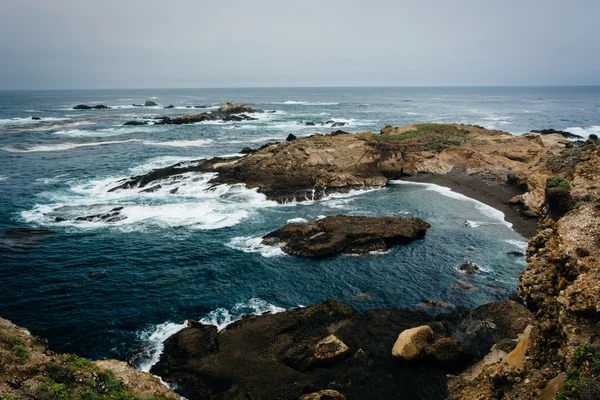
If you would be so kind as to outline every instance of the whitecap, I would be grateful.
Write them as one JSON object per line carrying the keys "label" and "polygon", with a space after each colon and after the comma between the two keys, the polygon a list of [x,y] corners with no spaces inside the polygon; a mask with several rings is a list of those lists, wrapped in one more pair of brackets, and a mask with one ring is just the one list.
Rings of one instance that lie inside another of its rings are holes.
{"label": "whitecap", "polygon": [[0,181],[3,181],[9,179],[9,177],[7,176],[0,176]]}
{"label": "whitecap", "polygon": [[337,102],[317,102],[301,101],[297,101],[289,100],[287,101],[272,103],[275,104],[296,105],[311,106],[322,106],[339,105],[339,103]]}
{"label": "whitecap", "polygon": [[284,308],[276,306],[261,299],[257,298],[252,298],[246,302],[237,303],[232,309],[219,308],[211,312],[199,321],[200,322],[206,325],[215,325],[219,331],[241,318],[241,316],[250,314],[257,315],[261,315],[265,313],[270,313],[274,314],[286,311]]}
{"label": "whitecap", "polygon": [[463,201],[469,201],[475,203],[475,208],[479,210],[484,215],[490,218],[498,221],[510,228],[512,228],[512,223],[505,221],[503,212],[479,201],[459,193],[452,191],[450,188],[434,184],[418,182],[411,182],[399,180],[392,180],[388,183],[392,184],[422,186],[427,190],[434,191],[444,196]]}
{"label": "whitecap", "polygon": [[298,217],[300,218],[293,218],[286,221],[286,223],[290,224],[291,223],[304,223],[308,222],[308,220],[304,218]]}
{"label": "whitecap", "polygon": [[518,248],[522,251],[524,252],[526,251],[528,247],[528,243],[524,241],[520,240],[506,239],[505,242],[510,244]]}
{"label": "whitecap", "polygon": [[264,245],[262,237],[234,237],[230,242],[226,244],[226,246],[237,250],[240,250],[246,253],[260,253],[264,257],[268,258],[286,255],[281,249],[281,247],[275,246]]}
{"label": "whitecap", "polygon": [[149,372],[152,366],[158,362],[164,349],[164,341],[170,337],[188,326],[188,322],[186,320],[184,323],[178,324],[170,322],[166,322],[141,332],[139,335],[143,343],[143,349],[141,353],[137,355],[136,368],[144,372]]}
{"label": "whitecap", "polygon": [[600,126],[591,126],[589,127],[574,127],[566,128],[565,131],[568,132],[581,136],[583,139],[587,139],[591,134],[596,134],[594,135],[600,136]]}
{"label": "whitecap", "polygon": [[151,125],[147,126],[120,127],[118,128],[107,128],[95,130],[90,130],[72,129],[53,132],[53,134],[74,137],[103,137],[125,135],[135,133],[153,133],[166,131],[169,128],[161,127],[156,127]]}
{"label": "whitecap", "polygon": [[198,140],[182,140],[161,142],[145,141],[144,140],[143,144],[151,146],[155,146],[178,147],[205,147],[213,143],[213,139],[200,139]]}
{"label": "whitecap", "polygon": [[113,141],[89,142],[76,143],[68,142],[50,145],[35,145],[21,148],[13,147],[4,147],[1,149],[10,152],[22,153],[33,152],[41,152],[60,151],[73,149],[81,147],[100,146],[102,145],[119,144],[138,141],[140,141],[136,139],[131,139],[127,140]]}

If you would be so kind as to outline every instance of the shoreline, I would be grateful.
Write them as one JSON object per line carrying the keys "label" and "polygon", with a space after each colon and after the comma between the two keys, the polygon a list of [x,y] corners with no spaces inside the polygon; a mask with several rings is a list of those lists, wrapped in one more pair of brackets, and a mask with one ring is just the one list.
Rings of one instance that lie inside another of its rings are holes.
{"label": "shoreline", "polygon": [[512,229],[526,239],[537,235],[537,219],[524,216],[517,210],[519,209],[508,202],[513,197],[525,193],[525,191],[516,186],[508,184],[504,182],[488,180],[476,176],[470,175],[463,171],[455,169],[444,175],[422,174],[418,174],[410,176],[403,176],[395,179],[402,181],[420,183],[429,183],[449,188],[453,191],[483,203],[504,213],[506,221],[512,223]]}

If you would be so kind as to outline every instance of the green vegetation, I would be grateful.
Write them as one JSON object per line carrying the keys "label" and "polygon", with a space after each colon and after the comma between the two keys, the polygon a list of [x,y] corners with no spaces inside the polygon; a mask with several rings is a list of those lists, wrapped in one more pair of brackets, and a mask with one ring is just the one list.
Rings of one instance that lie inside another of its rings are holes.
{"label": "green vegetation", "polygon": [[466,143],[471,143],[475,142],[472,138],[468,136],[468,130],[460,129],[454,125],[450,124],[415,124],[415,130],[410,130],[397,134],[387,134],[373,135],[365,137],[380,143],[395,142],[402,142],[403,145],[414,146],[424,151],[440,151],[451,146],[459,146]]}
{"label": "green vegetation", "polygon": [[29,356],[27,351],[25,347],[21,345],[16,345],[11,348],[11,352],[12,352],[14,356],[21,360],[26,360]]}
{"label": "green vegetation", "polygon": [[566,373],[566,378],[562,388],[556,395],[555,400],[583,400],[594,399],[587,394],[594,392],[594,388],[600,378],[600,348],[590,345],[581,345],[576,348]]}
{"label": "green vegetation", "polygon": [[549,215],[555,220],[557,220],[569,211],[573,209],[573,202],[570,193],[570,183],[565,179],[559,176],[552,176],[547,179],[546,185],[545,196],[546,202],[549,208]]}

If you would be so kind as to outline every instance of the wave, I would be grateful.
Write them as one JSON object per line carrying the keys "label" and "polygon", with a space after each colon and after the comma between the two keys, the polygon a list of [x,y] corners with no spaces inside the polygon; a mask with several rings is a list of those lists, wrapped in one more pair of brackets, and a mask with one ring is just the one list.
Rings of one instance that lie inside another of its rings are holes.
{"label": "wave", "polygon": [[507,239],[506,238],[505,242],[510,244],[518,248],[524,252],[526,251],[528,247],[528,243],[524,241],[519,240]]}
{"label": "wave", "polygon": [[309,222],[304,218],[294,218],[286,221],[286,223],[290,224],[291,223],[302,223]]}
{"label": "wave", "polygon": [[155,146],[178,147],[204,147],[210,145],[214,141],[211,139],[200,139],[198,140],[182,140],[174,141],[160,142],[144,141],[143,144],[151,146]]}
{"label": "wave", "polygon": [[[235,225],[247,218],[261,208],[274,206],[278,203],[267,200],[265,195],[258,193],[257,189],[247,189],[244,184],[224,185],[215,185],[208,183],[217,175],[214,173],[186,173],[177,177],[156,181],[154,192],[132,189],[127,189],[108,192],[128,177],[114,177],[81,182],[67,182],[68,188],[53,192],[46,192],[40,195],[47,200],[35,205],[32,209],[20,212],[21,217],[28,223],[45,226],[60,226],[70,229],[97,229],[116,228],[126,232],[169,227],[182,227],[205,230],[218,229]],[[114,207],[124,207],[118,212],[122,219],[108,223],[98,219],[91,221],[77,221],[76,218],[109,213]]]}
{"label": "wave", "polygon": [[26,147],[4,147],[1,149],[10,152],[18,153],[39,152],[43,152],[60,151],[73,149],[81,147],[99,146],[103,145],[118,144],[140,141],[136,139],[130,139],[128,140],[105,141],[95,142],[89,142],[77,143],[67,142],[58,144],[50,145],[37,145]]}
{"label": "wave", "polygon": [[[142,343],[142,350],[132,358],[132,363],[139,371],[148,372],[159,361],[164,349],[164,342],[171,336],[188,327],[188,320],[181,323],[166,322],[155,326],[151,326],[137,334]],[[286,310],[258,298],[252,298],[246,302],[237,303],[231,309],[219,308],[209,313],[198,321],[203,324],[216,326],[219,331],[234,322],[240,319],[244,314],[261,315],[265,313],[278,313]]]}
{"label": "wave", "polygon": [[30,117],[15,117],[17,118],[0,119],[0,126],[9,125],[37,124],[44,122],[61,121],[65,121],[70,119],[68,118],[44,117],[35,120]]}
{"label": "wave", "polygon": [[149,372],[152,366],[158,362],[164,349],[164,341],[170,337],[188,326],[188,322],[184,321],[183,323],[179,324],[167,322],[148,329],[139,333],[140,338],[143,344],[143,350],[134,358],[133,362],[137,369],[145,372]]}
{"label": "wave", "polygon": [[250,314],[255,315],[261,315],[266,313],[270,313],[274,314],[286,311],[284,308],[276,306],[258,298],[252,298],[246,302],[238,303],[230,309],[220,308],[210,312],[210,313],[199,321],[200,322],[206,325],[212,325],[216,326],[218,330],[222,330],[227,326],[241,318],[241,316]]}
{"label": "wave", "polygon": [[240,250],[246,253],[260,253],[264,257],[269,258],[273,257],[282,256],[286,254],[277,246],[269,246],[262,243],[263,242],[262,237],[234,237],[230,242],[226,244],[226,246],[236,250]]}
{"label": "wave", "polygon": [[52,134],[74,137],[100,137],[113,136],[126,135],[136,133],[153,133],[166,131],[169,128],[161,127],[156,127],[151,125],[149,126],[121,127],[117,128],[107,128],[95,130],[84,130],[78,129],[62,130],[54,132]]}
{"label": "wave", "polygon": [[297,101],[289,100],[287,101],[271,103],[272,104],[296,105],[315,106],[325,106],[338,105],[341,103],[335,102],[317,102],[301,101]]}
{"label": "wave", "polygon": [[467,201],[475,203],[475,208],[485,215],[500,222],[510,228],[512,228],[512,223],[505,221],[505,216],[503,212],[472,198],[453,191],[449,188],[435,184],[418,182],[410,182],[398,180],[391,180],[389,184],[422,186],[427,190],[434,191],[444,196],[463,201]]}
{"label": "wave", "polygon": [[9,177],[7,176],[0,176],[0,181],[3,181],[9,179]]}
{"label": "wave", "polygon": [[197,161],[203,159],[202,157],[193,157],[171,156],[163,156],[159,157],[156,157],[148,160],[144,163],[133,167],[128,170],[133,175],[142,175],[147,173],[154,169],[161,168],[173,165],[179,163],[185,163],[184,166],[189,166],[193,161]]}
{"label": "wave", "polygon": [[589,127],[574,127],[566,128],[565,131],[578,135],[586,139],[592,134],[594,134],[598,136],[600,136],[600,126],[591,126]]}

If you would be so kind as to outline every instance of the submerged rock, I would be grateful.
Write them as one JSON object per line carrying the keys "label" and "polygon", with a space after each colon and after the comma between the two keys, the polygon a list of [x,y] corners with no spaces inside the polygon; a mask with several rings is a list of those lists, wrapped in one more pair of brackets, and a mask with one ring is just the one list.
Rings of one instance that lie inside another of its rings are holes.
{"label": "submerged rock", "polygon": [[1,233],[0,234],[0,252],[17,251],[25,251],[32,248],[47,237],[56,233],[53,231],[43,229],[21,228],[14,228]]}
{"label": "submerged rock", "polygon": [[369,217],[347,216],[340,215],[336,216],[330,216],[314,222],[306,222],[289,224],[263,237],[263,243],[270,245],[283,245],[283,251],[292,255],[304,257],[329,257],[339,253],[356,254],[385,250],[394,245],[407,243],[424,236],[430,225],[426,222],[417,218]]}
{"label": "submerged rock", "polygon": [[467,262],[458,267],[459,270],[467,274],[473,274],[479,271],[480,269],[477,265],[471,262]]}
{"label": "submerged rock", "polygon": [[120,221],[126,219],[126,217],[120,214],[120,212],[125,207],[116,207],[105,213],[92,215],[81,217],[77,217],[74,221],[82,222],[86,221],[87,222],[101,222],[112,223]]}

